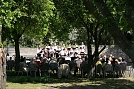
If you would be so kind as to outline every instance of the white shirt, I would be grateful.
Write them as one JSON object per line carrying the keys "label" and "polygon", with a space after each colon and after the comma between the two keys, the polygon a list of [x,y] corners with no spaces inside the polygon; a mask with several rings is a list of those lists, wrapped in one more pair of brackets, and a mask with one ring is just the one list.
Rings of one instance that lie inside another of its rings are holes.
{"label": "white shirt", "polygon": [[61,55],[65,55],[66,54],[64,50],[61,50],[60,53]]}
{"label": "white shirt", "polygon": [[6,59],[7,61],[10,60],[10,56],[6,56]]}
{"label": "white shirt", "polygon": [[85,50],[83,48],[78,51],[82,52],[85,52]]}
{"label": "white shirt", "polygon": [[76,59],[76,63],[82,63],[82,59],[78,58]]}
{"label": "white shirt", "polygon": [[54,51],[57,50],[57,46],[53,46],[52,48]]}
{"label": "white shirt", "polygon": [[37,53],[40,53],[41,52],[41,48],[37,48]]}
{"label": "white shirt", "polygon": [[83,44],[79,47],[82,47],[82,49],[85,49],[85,45]]}

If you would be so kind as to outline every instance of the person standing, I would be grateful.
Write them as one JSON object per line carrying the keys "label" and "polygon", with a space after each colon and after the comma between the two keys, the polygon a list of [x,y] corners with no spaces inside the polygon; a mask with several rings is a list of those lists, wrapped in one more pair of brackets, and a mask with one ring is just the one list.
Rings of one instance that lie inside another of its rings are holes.
{"label": "person standing", "polygon": [[40,44],[38,44],[37,49],[37,56],[40,57],[41,55],[41,50],[42,50],[40,46]]}
{"label": "person standing", "polygon": [[6,61],[9,61],[10,59],[9,53],[7,53],[6,56]]}
{"label": "person standing", "polygon": [[85,50],[85,47],[84,42],[81,42],[81,43],[80,47]]}

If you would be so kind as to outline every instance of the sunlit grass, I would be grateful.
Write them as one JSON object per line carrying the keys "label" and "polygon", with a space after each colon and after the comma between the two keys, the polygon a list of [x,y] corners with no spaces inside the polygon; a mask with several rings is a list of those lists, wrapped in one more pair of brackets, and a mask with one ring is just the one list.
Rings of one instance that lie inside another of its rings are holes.
{"label": "sunlit grass", "polygon": [[46,86],[44,84],[38,83],[39,84],[28,83],[24,84],[16,83],[7,82],[6,87],[6,89],[46,89]]}

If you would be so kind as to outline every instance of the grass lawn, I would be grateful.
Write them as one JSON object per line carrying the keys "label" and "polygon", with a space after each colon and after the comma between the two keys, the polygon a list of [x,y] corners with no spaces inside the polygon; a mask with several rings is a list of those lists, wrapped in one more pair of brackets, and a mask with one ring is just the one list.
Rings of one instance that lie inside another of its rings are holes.
{"label": "grass lawn", "polygon": [[7,78],[6,89],[46,89],[48,86],[52,86],[56,88],[54,89],[64,89],[60,87],[69,87],[69,89],[73,89],[74,86],[78,86],[82,88],[80,89],[87,89],[84,87],[91,86],[95,89],[99,89],[96,87],[101,86],[105,86],[106,88],[107,89],[114,89],[111,87],[117,87],[119,89],[127,89],[122,87],[127,86],[131,89],[134,89],[134,78],[130,77],[126,78],[94,78],[93,80],[89,80],[85,78],[71,77],[73,78],[64,78],[58,79],[56,75],[51,75],[51,77],[40,77],[24,76],[15,76],[15,74],[13,73],[7,73]]}
{"label": "grass lawn", "polygon": [[[69,88],[70,89],[74,89],[71,87],[76,86],[82,86],[80,87],[92,86],[96,89],[95,87],[102,85],[106,87],[108,88],[106,89],[112,89],[108,87],[112,87],[115,86],[117,87],[118,85],[118,89],[124,89],[121,87],[125,85],[126,86],[132,87],[130,88],[134,89],[134,82],[131,78],[131,81],[126,79],[110,78],[101,79],[103,78],[97,78],[93,80],[84,79],[80,78],[70,78],[72,79],[62,78],[63,79],[54,78],[54,77],[46,79],[46,77],[41,77],[43,78],[37,77],[38,78],[23,76],[8,76],[7,79],[6,89],[46,89],[48,85],[49,86],[54,86],[57,88],[55,89],[60,89],[61,86],[68,86]],[[86,88],[81,88],[84,89]]]}
{"label": "grass lawn", "polygon": [[46,89],[46,85],[45,87],[44,85],[40,83],[36,84],[30,83],[21,84],[19,83],[13,83],[7,82],[7,84],[6,89]]}

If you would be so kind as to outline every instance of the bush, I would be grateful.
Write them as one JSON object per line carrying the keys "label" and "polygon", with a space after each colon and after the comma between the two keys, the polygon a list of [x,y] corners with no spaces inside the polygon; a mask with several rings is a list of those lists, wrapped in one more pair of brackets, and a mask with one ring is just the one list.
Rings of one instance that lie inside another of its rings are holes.
{"label": "bush", "polygon": [[16,76],[17,74],[17,72],[15,71],[8,71],[6,72],[7,76]]}
{"label": "bush", "polygon": [[48,83],[49,81],[49,77],[47,76],[42,77],[38,77],[24,76],[7,76],[7,81],[11,82],[20,83]]}
{"label": "bush", "polygon": [[4,47],[3,46],[2,42],[1,44],[0,42],[0,48]]}

